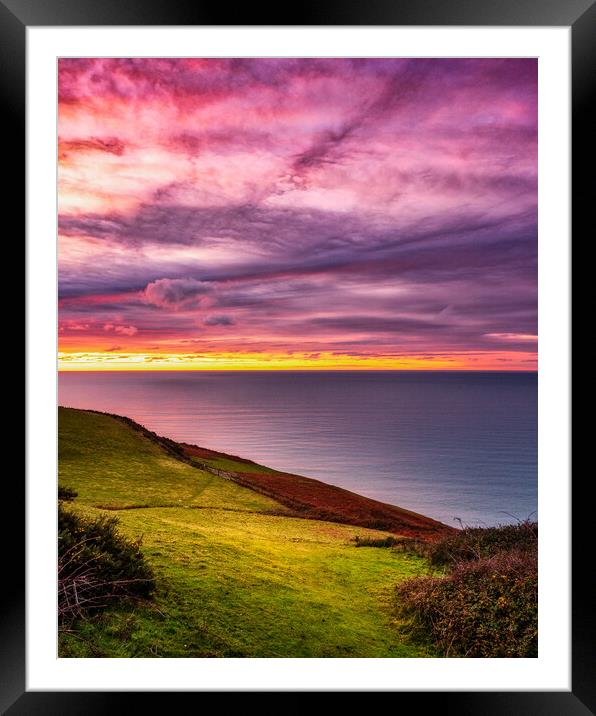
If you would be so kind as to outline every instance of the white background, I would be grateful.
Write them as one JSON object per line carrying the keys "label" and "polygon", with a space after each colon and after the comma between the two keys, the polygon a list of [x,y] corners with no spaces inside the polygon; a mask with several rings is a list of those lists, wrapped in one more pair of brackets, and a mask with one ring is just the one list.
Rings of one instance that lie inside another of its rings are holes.
{"label": "white background", "polygon": [[[27,690],[228,690],[319,689],[462,690],[570,690],[570,384],[570,28],[461,28],[351,27],[83,28],[31,28],[27,28],[27,240],[28,244],[27,307],[28,440],[27,463]],[[57,56],[145,56],[442,57],[539,57],[539,658],[531,659],[58,659],[56,640],[56,517],[57,431],[56,354],[57,350],[56,141],[57,60]]]}

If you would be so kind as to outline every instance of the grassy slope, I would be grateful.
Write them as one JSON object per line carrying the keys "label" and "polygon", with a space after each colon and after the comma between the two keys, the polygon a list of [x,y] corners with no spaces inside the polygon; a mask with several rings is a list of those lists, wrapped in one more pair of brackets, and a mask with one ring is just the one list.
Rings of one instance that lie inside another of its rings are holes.
{"label": "grassy slope", "polygon": [[184,455],[200,467],[222,471],[235,482],[276,500],[291,509],[299,516],[313,519],[330,521],[389,531],[395,534],[430,541],[437,540],[456,530],[428,517],[394,505],[383,503],[336,486],[303,476],[271,470],[248,460],[207,450],[182,443]]}
{"label": "grassy slope", "polygon": [[288,509],[270,498],[177,460],[144,436],[111,416],[60,408],[59,423],[60,484],[75,488],[80,494],[72,508],[94,516],[107,507],[120,518],[122,531],[132,538],[143,538],[143,549],[156,572],[158,588],[154,607],[134,605],[81,624],[74,634],[62,634],[60,652],[64,656],[149,656],[350,657],[429,656],[429,647],[405,642],[391,623],[391,602],[394,585],[401,580],[427,571],[422,559],[384,549],[354,547],[354,536],[383,536],[363,528],[292,517]]}

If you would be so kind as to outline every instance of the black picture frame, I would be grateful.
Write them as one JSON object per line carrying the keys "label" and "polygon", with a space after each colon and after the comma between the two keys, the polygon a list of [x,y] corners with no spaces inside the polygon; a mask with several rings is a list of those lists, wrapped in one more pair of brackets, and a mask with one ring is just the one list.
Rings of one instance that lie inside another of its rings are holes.
{"label": "black picture frame", "polygon": [[[595,156],[591,114],[587,111],[596,75],[596,0],[373,0],[362,2],[305,2],[286,16],[282,9],[246,3],[237,7],[199,2],[187,3],[165,0],[0,0],[0,84],[5,132],[10,151],[5,156],[5,175],[13,177],[6,187],[6,204],[19,218],[24,216],[25,201],[19,177],[24,176],[25,112],[26,27],[31,26],[122,25],[248,25],[278,25],[569,26],[572,34],[572,214],[574,231],[580,232],[589,226],[588,215],[592,191],[583,178],[592,175],[590,161]],[[583,547],[592,543],[588,479],[574,483],[572,509],[573,572],[572,583],[572,691],[564,692],[398,692],[395,707],[434,708],[463,715],[470,714],[578,715],[596,713],[596,688],[595,629],[591,618],[594,581]],[[21,714],[85,714],[117,712],[139,707],[140,693],[38,692],[25,691],[25,585],[23,575],[24,547],[10,549],[4,549],[5,575],[11,575],[3,591],[0,649],[0,708],[13,716]],[[14,495],[7,495],[13,516],[24,515],[24,487],[11,477]],[[171,703],[172,693],[148,693],[153,708],[179,709]],[[197,693],[176,693],[176,702],[180,697],[197,700]],[[13,527],[17,536],[22,524]]]}

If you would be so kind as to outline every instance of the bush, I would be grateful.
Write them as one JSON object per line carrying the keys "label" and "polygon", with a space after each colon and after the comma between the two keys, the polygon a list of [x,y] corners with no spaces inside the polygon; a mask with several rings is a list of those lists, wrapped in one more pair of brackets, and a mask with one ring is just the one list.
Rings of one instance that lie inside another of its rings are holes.
{"label": "bush", "polygon": [[140,550],[140,542],[133,542],[118,533],[118,518],[101,516],[94,520],[85,519],[58,503],[58,556],[59,618],[63,621],[71,620],[93,610],[105,607],[118,600],[136,598],[148,598],[155,587],[153,573]]}
{"label": "bush", "polygon": [[537,612],[538,584],[537,553],[537,525],[525,523],[521,525],[481,529],[467,529],[432,546],[430,550],[430,560],[436,564],[447,563],[451,565],[449,573],[443,577],[426,577],[408,580],[397,587],[400,615],[410,618],[412,624],[431,636],[437,647],[447,656],[478,657],[537,657]]}
{"label": "bush", "polygon": [[390,536],[383,538],[371,538],[356,536],[354,540],[357,547],[369,547],[388,548],[396,546],[400,541],[396,538]]}
{"label": "bush", "polygon": [[536,522],[525,521],[514,525],[504,525],[487,528],[475,528],[467,527],[448,537],[429,546],[429,557],[432,564],[437,565],[450,565],[465,561],[476,560],[493,557],[503,551],[536,549],[538,535],[538,526]]}
{"label": "bush", "polygon": [[64,501],[68,501],[68,502],[72,501],[77,497],[78,493],[73,489],[68,487],[60,486],[58,488],[58,499]]}

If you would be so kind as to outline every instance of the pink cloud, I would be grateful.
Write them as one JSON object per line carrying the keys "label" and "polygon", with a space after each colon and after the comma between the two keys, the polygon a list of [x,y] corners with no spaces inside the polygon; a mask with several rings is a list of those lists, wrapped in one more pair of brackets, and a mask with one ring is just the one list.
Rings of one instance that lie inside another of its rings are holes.
{"label": "pink cloud", "polygon": [[131,325],[114,324],[108,323],[103,326],[103,330],[106,332],[111,332],[122,335],[131,336],[137,334],[138,330],[135,326]]}
{"label": "pink cloud", "polygon": [[[266,350],[276,345],[285,351],[298,344],[314,354],[328,349],[389,354],[402,349],[424,351],[528,351],[536,334],[537,62],[530,59],[130,59],[66,59],[59,61],[61,342],[135,336],[132,345],[177,350],[199,332],[220,348]],[[235,330],[205,330],[204,325],[224,326],[223,318],[235,321]]]}
{"label": "pink cloud", "polygon": [[163,278],[148,284],[143,291],[142,296],[146,303],[161,308],[167,308],[175,310],[193,308],[206,301],[209,293],[214,289],[211,284],[190,278],[178,279]]}

